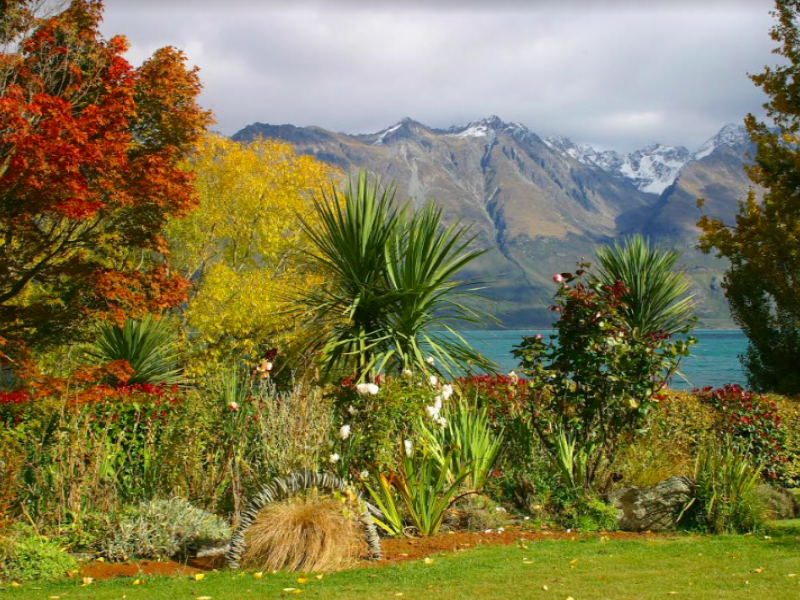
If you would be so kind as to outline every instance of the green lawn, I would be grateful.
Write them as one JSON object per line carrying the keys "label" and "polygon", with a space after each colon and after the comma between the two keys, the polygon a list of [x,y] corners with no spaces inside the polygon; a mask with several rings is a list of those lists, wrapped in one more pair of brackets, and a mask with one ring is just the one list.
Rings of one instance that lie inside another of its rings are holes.
{"label": "green lawn", "polygon": [[540,541],[527,543],[528,547],[487,547],[437,556],[431,565],[418,561],[386,567],[373,567],[326,575],[320,581],[310,574],[308,582],[300,585],[295,574],[266,575],[258,581],[252,575],[227,572],[208,573],[200,583],[189,578],[146,578],[143,584],[133,585],[132,579],[98,582],[83,588],[78,583],[0,588],[0,599],[78,599],[173,600],[202,598],[240,600],[295,597],[294,593],[281,591],[285,588],[302,588],[301,598],[328,600],[398,598],[440,600],[521,599],[661,599],[670,598],[703,600],[738,599],[748,600],[800,598],[800,537],[789,535],[737,537],[662,537],[649,540],[602,541],[598,535],[571,541]]}

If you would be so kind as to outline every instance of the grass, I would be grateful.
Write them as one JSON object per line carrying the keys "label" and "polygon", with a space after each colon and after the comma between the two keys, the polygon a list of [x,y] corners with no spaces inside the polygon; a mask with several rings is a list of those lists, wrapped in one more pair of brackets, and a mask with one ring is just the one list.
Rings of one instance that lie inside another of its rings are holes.
{"label": "grass", "polygon": [[54,598],[79,599],[172,600],[206,598],[214,600],[247,600],[295,597],[294,592],[282,592],[284,588],[302,589],[299,597],[319,600],[380,599],[450,600],[454,598],[506,600],[633,598],[640,600],[674,598],[698,600],[748,600],[800,597],[800,538],[792,536],[730,536],[708,537],[683,536],[604,541],[598,536],[589,536],[573,541],[531,541],[527,547],[486,547],[437,556],[431,565],[420,560],[386,567],[369,567],[325,575],[321,580],[309,574],[307,583],[297,583],[298,575],[266,574],[258,581],[250,573],[240,574],[229,572],[208,573],[199,583],[189,578],[145,578],[139,586],[130,579],[97,582],[85,587],[75,583],[0,588],[0,598],[33,600]]}

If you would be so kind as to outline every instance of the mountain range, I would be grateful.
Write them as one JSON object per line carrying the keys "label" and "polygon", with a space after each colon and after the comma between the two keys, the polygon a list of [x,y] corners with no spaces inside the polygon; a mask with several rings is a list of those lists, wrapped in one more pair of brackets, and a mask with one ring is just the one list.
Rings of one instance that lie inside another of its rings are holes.
{"label": "mountain range", "polygon": [[488,307],[508,328],[548,327],[552,320],[553,273],[571,270],[582,256],[591,260],[596,246],[639,232],[661,244],[674,247],[682,253],[682,267],[691,280],[701,324],[712,328],[732,325],[719,282],[725,265],[720,259],[697,252],[697,198],[705,198],[705,214],[731,221],[751,185],[743,169],[752,147],[743,125],[728,124],[693,153],[683,147],[655,143],[629,154],[579,145],[564,137],[542,138],[522,124],[510,123],[495,116],[441,130],[407,118],[374,134],[346,134],[315,127],[254,123],[237,132],[232,139],[245,142],[261,137],[290,141],[299,153],[309,154],[351,173],[362,168],[398,184],[399,195],[411,199],[418,206],[428,199],[442,206],[446,220],[471,224],[477,243],[491,250],[464,275],[492,283],[484,291]]}

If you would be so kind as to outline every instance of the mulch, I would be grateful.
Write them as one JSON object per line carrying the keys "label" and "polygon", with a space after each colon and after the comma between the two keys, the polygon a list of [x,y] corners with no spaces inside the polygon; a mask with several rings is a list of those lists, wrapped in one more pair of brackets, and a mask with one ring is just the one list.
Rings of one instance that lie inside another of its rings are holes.
{"label": "mulch", "polygon": [[[481,546],[498,545],[508,546],[521,542],[534,542],[542,540],[553,540],[576,541],[582,538],[604,536],[609,539],[642,539],[654,535],[650,533],[628,533],[624,532],[581,534],[564,532],[507,530],[503,532],[449,532],[422,538],[388,538],[382,540],[383,559],[376,561],[364,561],[364,566],[381,566],[420,559],[443,552],[461,551]],[[125,563],[112,563],[96,561],[84,565],[80,570],[80,577],[90,577],[97,580],[125,577],[133,578],[149,575],[190,576],[225,567],[224,556],[192,558],[187,562],[145,560]]]}

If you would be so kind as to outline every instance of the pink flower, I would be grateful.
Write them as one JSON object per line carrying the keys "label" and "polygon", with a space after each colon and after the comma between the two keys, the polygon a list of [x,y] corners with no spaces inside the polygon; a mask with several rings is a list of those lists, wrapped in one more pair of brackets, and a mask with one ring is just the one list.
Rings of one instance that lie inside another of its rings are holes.
{"label": "pink flower", "polygon": [[239,409],[239,405],[237,402],[233,401],[231,401],[228,405],[228,406],[232,411],[236,411]]}
{"label": "pink flower", "polygon": [[535,337],[536,340],[540,340],[542,339],[542,335],[541,334],[537,334]]}
{"label": "pink flower", "polygon": [[558,283],[559,284],[563,284],[565,280],[564,281],[564,277],[560,274],[555,274],[553,277],[554,282]]}

